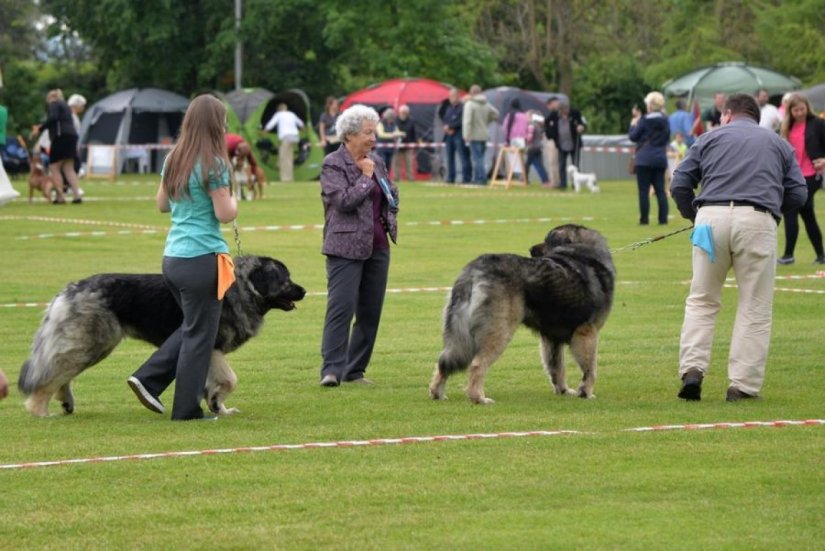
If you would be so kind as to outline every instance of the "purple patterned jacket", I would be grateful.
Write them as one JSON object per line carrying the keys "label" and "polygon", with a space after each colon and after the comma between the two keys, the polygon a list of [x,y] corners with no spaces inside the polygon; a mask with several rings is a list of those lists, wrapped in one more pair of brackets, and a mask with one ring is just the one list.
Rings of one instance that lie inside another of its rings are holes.
{"label": "purple patterned jacket", "polygon": [[[322,253],[354,260],[364,260],[370,257],[373,251],[373,209],[370,195],[372,186],[378,185],[373,180],[364,176],[346,147],[343,145],[334,152],[325,157],[321,174],[321,193],[324,209],[325,223],[323,233]],[[386,201],[382,201],[381,214],[385,221],[390,239],[395,243],[397,238],[397,224],[395,212],[391,212]],[[382,159],[374,153],[370,153],[369,158],[375,162],[374,174],[375,178],[385,177],[389,181],[386,167]],[[398,198],[398,188],[390,182],[394,195]]]}

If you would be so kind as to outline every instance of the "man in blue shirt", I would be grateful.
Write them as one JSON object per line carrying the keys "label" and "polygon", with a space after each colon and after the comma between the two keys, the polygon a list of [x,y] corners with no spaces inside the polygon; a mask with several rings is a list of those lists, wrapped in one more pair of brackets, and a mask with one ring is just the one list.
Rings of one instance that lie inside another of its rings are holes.
{"label": "man in blue shirt", "polygon": [[457,152],[461,160],[462,178],[464,183],[471,183],[471,165],[469,151],[464,141],[462,132],[463,118],[463,104],[460,99],[459,92],[456,88],[449,88],[448,99],[443,102],[439,108],[438,113],[444,125],[444,137],[448,168],[447,175],[447,183],[454,183],[456,179],[455,156]]}
{"label": "man in blue shirt", "polygon": [[[754,98],[747,94],[735,94],[727,98],[721,111],[720,127],[699,137],[674,172],[671,184],[671,194],[682,216],[694,222],[693,241],[693,275],[681,333],[679,367],[682,384],[678,397],[687,400],[701,400],[701,382],[708,371],[716,317],[721,307],[721,291],[728,271],[733,267],[738,287],[738,306],[729,350],[727,402],[757,397],[763,383],[770,339],[777,242],[777,224],[783,212],[801,206],[807,200],[807,188],[791,146],[774,132],[759,126],[760,110]],[[697,198],[694,191],[701,181],[702,188]]]}
{"label": "man in blue shirt", "polygon": [[670,139],[673,140],[676,133],[681,132],[685,142],[688,147],[692,146],[695,140],[692,134],[693,121],[693,115],[687,111],[685,101],[680,99],[676,101],[676,110],[668,118],[670,129]]}

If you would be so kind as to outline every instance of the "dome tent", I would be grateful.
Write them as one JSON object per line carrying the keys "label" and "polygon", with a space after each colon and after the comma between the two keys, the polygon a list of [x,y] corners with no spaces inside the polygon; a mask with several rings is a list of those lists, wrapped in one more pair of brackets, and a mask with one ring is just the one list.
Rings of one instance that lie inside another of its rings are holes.
{"label": "dome tent", "polygon": [[693,105],[694,100],[698,101],[702,109],[710,107],[715,93],[720,92],[727,94],[738,93],[754,94],[758,88],[766,88],[770,96],[780,96],[786,92],[798,89],[801,82],[794,77],[780,73],[771,69],[749,65],[743,62],[724,62],[700,68],[667,81],[662,87],[666,96],[685,97],[689,106]]}
{"label": "dome tent", "polygon": [[309,98],[302,89],[290,89],[275,94],[259,103],[242,124],[242,133],[252,147],[256,158],[272,181],[278,181],[278,166],[277,157],[278,143],[277,132],[265,132],[263,128],[276,111],[279,104],[283,103],[304,122],[304,127],[300,132],[301,139],[300,146],[295,148],[294,177],[296,181],[318,180],[323,159],[323,150],[317,145],[319,140],[312,124]]}
{"label": "dome tent", "polygon": [[[79,141],[81,148],[91,144],[123,146],[141,144],[171,143],[177,135],[189,102],[187,98],[171,92],[154,88],[134,88],[114,93],[96,102],[87,109],[82,120]],[[153,171],[159,171],[166,151],[151,151]]]}
{"label": "dome tent", "polygon": [[[400,106],[406,104],[410,109],[410,116],[414,123],[417,137],[426,142],[441,141],[441,126],[436,124],[438,106],[447,98],[451,85],[426,78],[397,78],[381,82],[351,93],[345,97],[341,104],[342,110],[356,103],[370,106],[380,113],[389,107],[397,111]],[[430,173],[420,170],[433,163],[423,162],[434,155],[433,150],[429,148],[425,150],[419,150],[416,156],[418,172],[417,178],[430,178]]]}

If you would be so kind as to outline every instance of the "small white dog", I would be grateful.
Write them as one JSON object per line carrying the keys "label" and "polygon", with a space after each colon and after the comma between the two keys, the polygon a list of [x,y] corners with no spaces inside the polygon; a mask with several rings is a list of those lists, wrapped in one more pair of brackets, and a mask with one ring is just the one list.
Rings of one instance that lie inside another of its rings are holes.
{"label": "small white dog", "polygon": [[568,179],[576,193],[580,191],[583,185],[586,185],[592,193],[598,193],[600,190],[597,183],[597,177],[595,173],[585,173],[579,172],[578,168],[574,165],[569,165],[567,169]]}

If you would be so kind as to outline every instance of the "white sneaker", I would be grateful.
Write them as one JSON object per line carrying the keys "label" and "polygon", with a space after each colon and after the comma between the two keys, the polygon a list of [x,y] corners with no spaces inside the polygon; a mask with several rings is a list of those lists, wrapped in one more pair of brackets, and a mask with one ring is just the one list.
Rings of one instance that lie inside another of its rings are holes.
{"label": "white sneaker", "polygon": [[149,393],[140,381],[140,380],[133,376],[132,376],[127,379],[127,383],[143,406],[152,411],[159,414],[164,414],[164,407],[160,401]]}

